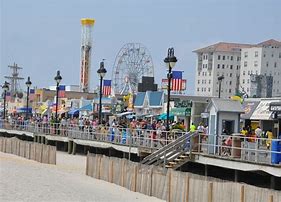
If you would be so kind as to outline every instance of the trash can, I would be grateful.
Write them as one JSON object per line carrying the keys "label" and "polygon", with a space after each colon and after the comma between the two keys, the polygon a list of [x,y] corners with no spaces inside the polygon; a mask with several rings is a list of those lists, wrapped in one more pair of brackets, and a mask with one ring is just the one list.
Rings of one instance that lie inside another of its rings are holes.
{"label": "trash can", "polygon": [[233,137],[232,144],[232,148],[233,146],[232,151],[232,157],[237,158],[241,158],[241,140],[240,136],[236,135],[238,136],[233,136],[232,139]]}
{"label": "trash can", "polygon": [[[279,140],[272,140],[271,143],[271,151],[276,152],[280,152],[281,150],[280,151],[281,147],[280,142]],[[274,164],[279,164],[280,161],[281,163],[281,154],[277,153],[272,153],[271,156],[271,163]]]}

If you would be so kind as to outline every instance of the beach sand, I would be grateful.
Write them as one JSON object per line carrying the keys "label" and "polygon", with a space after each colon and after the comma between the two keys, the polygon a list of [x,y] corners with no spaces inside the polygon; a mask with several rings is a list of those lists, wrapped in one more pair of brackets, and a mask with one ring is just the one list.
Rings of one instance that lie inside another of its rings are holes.
{"label": "beach sand", "polygon": [[131,191],[117,185],[93,178],[85,175],[86,160],[86,156],[82,156],[78,155],[74,156],[61,152],[57,152],[57,165],[42,164],[34,161],[25,159],[14,155],[0,152],[0,201],[64,201],[78,201],[113,202],[118,201],[123,202],[142,201],[157,202],[162,200]]}

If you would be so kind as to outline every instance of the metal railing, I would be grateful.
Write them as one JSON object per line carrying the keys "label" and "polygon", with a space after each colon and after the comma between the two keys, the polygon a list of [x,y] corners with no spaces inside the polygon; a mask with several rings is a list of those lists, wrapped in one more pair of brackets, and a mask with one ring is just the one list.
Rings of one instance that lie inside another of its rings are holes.
{"label": "metal railing", "polygon": [[126,146],[146,148],[157,150],[162,147],[172,142],[183,135],[183,132],[164,131],[154,130],[113,127],[98,126],[94,127],[90,125],[64,124],[59,124],[43,122],[36,122],[20,121],[15,120],[7,122],[0,121],[0,128],[11,130],[25,131],[37,134],[54,135],[52,136],[66,137],[74,139],[79,139],[84,140],[104,142]]}
{"label": "metal railing", "polygon": [[[65,137],[84,140],[103,142],[126,146],[150,149],[162,153],[171,147],[169,144],[180,138],[185,139],[186,132],[172,132],[142,129],[136,129],[113,127],[106,127],[102,126],[93,127],[89,125],[63,124],[59,124],[39,122],[33,122],[12,120],[8,122],[4,122],[0,119],[0,128],[11,130],[27,131],[36,134],[42,134]],[[276,150],[272,150],[272,142],[281,145],[281,139],[275,139],[248,137],[240,135],[207,135],[199,133],[192,138],[192,151],[200,155],[208,155],[229,160],[236,160],[245,162],[260,163],[269,165],[281,163],[281,154],[280,147]],[[228,139],[230,144],[226,144]],[[154,154],[156,157],[157,153]]]}
{"label": "metal railing", "polygon": [[[199,132],[198,139],[194,141],[198,146],[196,150],[197,154],[203,154],[231,160],[235,160],[247,162],[258,163],[270,165],[275,164],[281,164],[281,139],[272,139],[266,138],[248,137],[244,136],[235,134],[236,135],[205,135]],[[272,147],[273,143],[278,146],[274,149]]]}

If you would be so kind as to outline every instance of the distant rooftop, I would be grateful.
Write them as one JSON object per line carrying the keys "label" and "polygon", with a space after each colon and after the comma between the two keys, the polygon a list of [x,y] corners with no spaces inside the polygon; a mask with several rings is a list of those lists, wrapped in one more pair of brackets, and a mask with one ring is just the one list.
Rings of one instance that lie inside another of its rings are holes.
{"label": "distant rooftop", "polygon": [[227,52],[231,52],[229,51],[237,52],[241,51],[241,48],[248,48],[253,46],[255,45],[249,44],[244,44],[234,43],[220,42],[206,47],[204,48],[198,49],[192,52],[195,52]]}
{"label": "distant rooftop", "polygon": [[281,42],[273,39],[271,39],[266,41],[265,41],[258,44],[258,46],[281,46]]}
{"label": "distant rooftop", "polygon": [[195,50],[193,52],[199,53],[204,52],[237,52],[241,51],[242,48],[247,48],[265,46],[276,46],[281,47],[281,42],[274,39],[270,39],[268,40],[267,40],[257,44],[243,44],[237,43],[219,42],[217,43],[206,47]]}

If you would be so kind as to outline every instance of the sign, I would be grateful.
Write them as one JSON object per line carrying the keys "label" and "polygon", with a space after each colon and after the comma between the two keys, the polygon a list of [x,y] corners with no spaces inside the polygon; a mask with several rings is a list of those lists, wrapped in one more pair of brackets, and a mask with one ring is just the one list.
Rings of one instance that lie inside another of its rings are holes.
{"label": "sign", "polygon": [[281,105],[277,106],[279,105],[271,105],[269,111],[280,111],[281,113]]}
{"label": "sign", "polygon": [[190,116],[191,114],[191,108],[172,108],[171,111],[171,113],[175,115],[176,116]]}
{"label": "sign", "polygon": [[192,101],[190,100],[181,100],[177,98],[175,98],[174,101],[174,107],[178,108],[183,107],[187,108],[188,107],[192,107]]}

